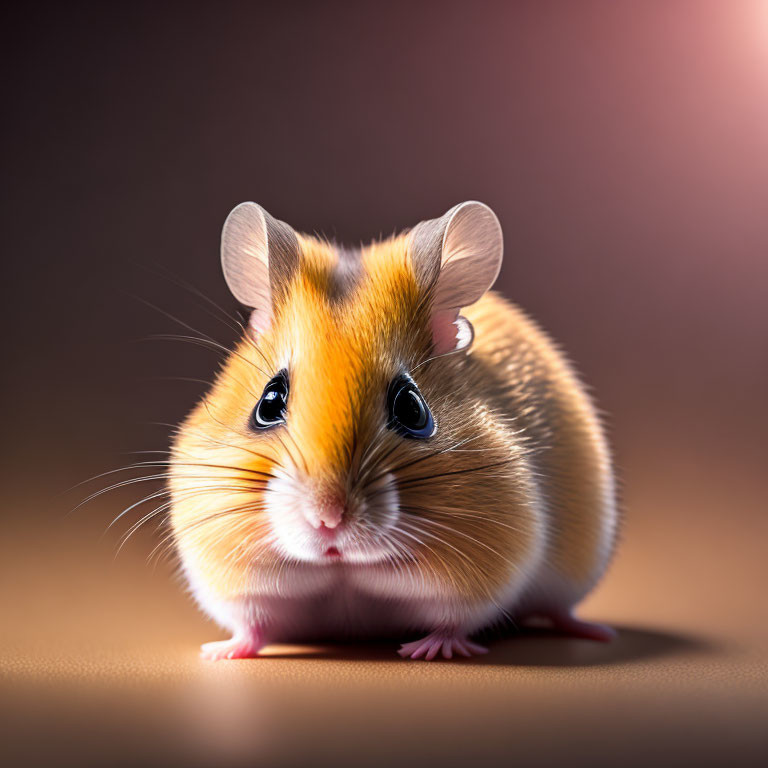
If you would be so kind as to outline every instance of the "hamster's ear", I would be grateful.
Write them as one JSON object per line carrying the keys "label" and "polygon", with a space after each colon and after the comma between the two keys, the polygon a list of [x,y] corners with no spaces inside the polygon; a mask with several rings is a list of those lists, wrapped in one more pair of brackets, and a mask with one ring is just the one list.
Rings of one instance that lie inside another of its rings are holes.
{"label": "hamster's ear", "polygon": [[288,225],[272,217],[260,206],[252,202],[244,202],[235,207],[226,219],[222,232],[221,247],[221,259],[224,276],[230,290],[238,301],[252,309],[249,321],[249,331],[257,335],[263,333],[270,325],[274,312],[274,302],[294,273],[298,260],[299,247],[295,231]]}
{"label": "hamster's ear", "polygon": [[499,220],[489,206],[475,201],[468,201],[455,206],[440,218],[419,223],[411,232],[411,257],[418,281],[431,293],[431,326],[434,347],[433,354],[437,356],[469,347],[473,338],[473,329],[468,320],[458,314],[461,308],[472,304],[481,298],[497,279],[503,255],[503,237]]}

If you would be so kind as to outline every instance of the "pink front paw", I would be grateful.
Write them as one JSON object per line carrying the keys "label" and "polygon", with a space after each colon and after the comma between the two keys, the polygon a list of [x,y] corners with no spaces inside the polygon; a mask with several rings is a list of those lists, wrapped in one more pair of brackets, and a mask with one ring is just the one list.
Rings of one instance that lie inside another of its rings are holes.
{"label": "pink front paw", "polygon": [[228,640],[211,642],[201,645],[200,657],[205,660],[215,661],[225,659],[237,659],[254,658],[258,656],[259,651],[264,644],[256,636],[235,636]]}
{"label": "pink front paw", "polygon": [[467,657],[487,653],[488,649],[471,641],[462,633],[449,633],[436,631],[419,640],[401,645],[398,654],[404,658],[432,660],[441,652],[444,658],[450,659],[456,654]]}

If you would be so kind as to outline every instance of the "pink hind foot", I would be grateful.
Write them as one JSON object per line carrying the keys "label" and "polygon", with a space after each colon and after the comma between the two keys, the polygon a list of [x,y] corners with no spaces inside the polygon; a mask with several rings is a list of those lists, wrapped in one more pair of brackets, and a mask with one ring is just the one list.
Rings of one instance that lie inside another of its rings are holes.
{"label": "pink hind foot", "polygon": [[609,642],[613,640],[617,637],[616,631],[610,627],[602,624],[583,621],[576,618],[569,613],[563,613],[561,614],[551,614],[547,617],[551,620],[553,629],[574,638],[587,639],[602,642]]}
{"label": "pink hind foot", "polygon": [[401,645],[398,654],[404,658],[432,660],[441,652],[444,658],[450,659],[456,654],[466,657],[487,653],[488,649],[471,641],[463,634],[457,634],[436,631],[419,640]]}
{"label": "pink hind foot", "polygon": [[236,635],[228,640],[205,643],[201,646],[200,657],[205,660],[215,661],[225,659],[236,659],[255,658],[264,644],[263,640],[256,634],[249,634],[245,635]]}

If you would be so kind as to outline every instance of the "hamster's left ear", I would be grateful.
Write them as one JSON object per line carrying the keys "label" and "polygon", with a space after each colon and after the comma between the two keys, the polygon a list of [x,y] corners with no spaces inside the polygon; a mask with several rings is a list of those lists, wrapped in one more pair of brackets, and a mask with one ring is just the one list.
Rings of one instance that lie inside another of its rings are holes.
{"label": "hamster's left ear", "polygon": [[433,339],[433,355],[438,356],[470,347],[473,337],[473,330],[469,321],[459,314],[461,308],[472,304],[481,298],[495,282],[501,266],[503,254],[503,237],[500,223],[493,211],[485,204],[475,201],[468,201],[455,206],[440,218],[422,222],[411,231],[410,252],[417,279],[431,294],[431,328]]}

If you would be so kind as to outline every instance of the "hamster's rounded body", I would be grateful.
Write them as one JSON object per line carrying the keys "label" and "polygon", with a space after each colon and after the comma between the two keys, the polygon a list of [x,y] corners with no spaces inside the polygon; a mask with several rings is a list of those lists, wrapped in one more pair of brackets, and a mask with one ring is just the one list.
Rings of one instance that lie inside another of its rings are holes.
{"label": "hamster's rounded body", "polygon": [[[428,637],[403,646],[400,654],[428,658],[484,651],[467,637],[502,620],[544,616],[562,630],[606,640],[610,630],[575,620],[571,611],[604,573],[615,543],[617,519],[611,459],[599,422],[580,382],[551,340],[515,306],[486,289],[498,270],[495,217],[478,204],[466,204],[408,233],[350,254],[318,240],[294,235],[256,206],[238,214],[223,247],[225,273],[237,298],[255,309],[243,340],[226,362],[213,387],[180,428],[172,451],[171,524],[186,576],[201,607],[232,634],[233,639],[203,646],[207,658],[251,656],[267,642],[366,636],[401,637],[422,631]],[[276,388],[287,403],[273,425],[253,416]],[[236,254],[260,252],[271,270],[253,279],[254,263]],[[426,409],[435,424],[418,432],[406,420]],[[402,391],[412,407],[395,406]],[[257,240],[242,244],[254,229]]]}

